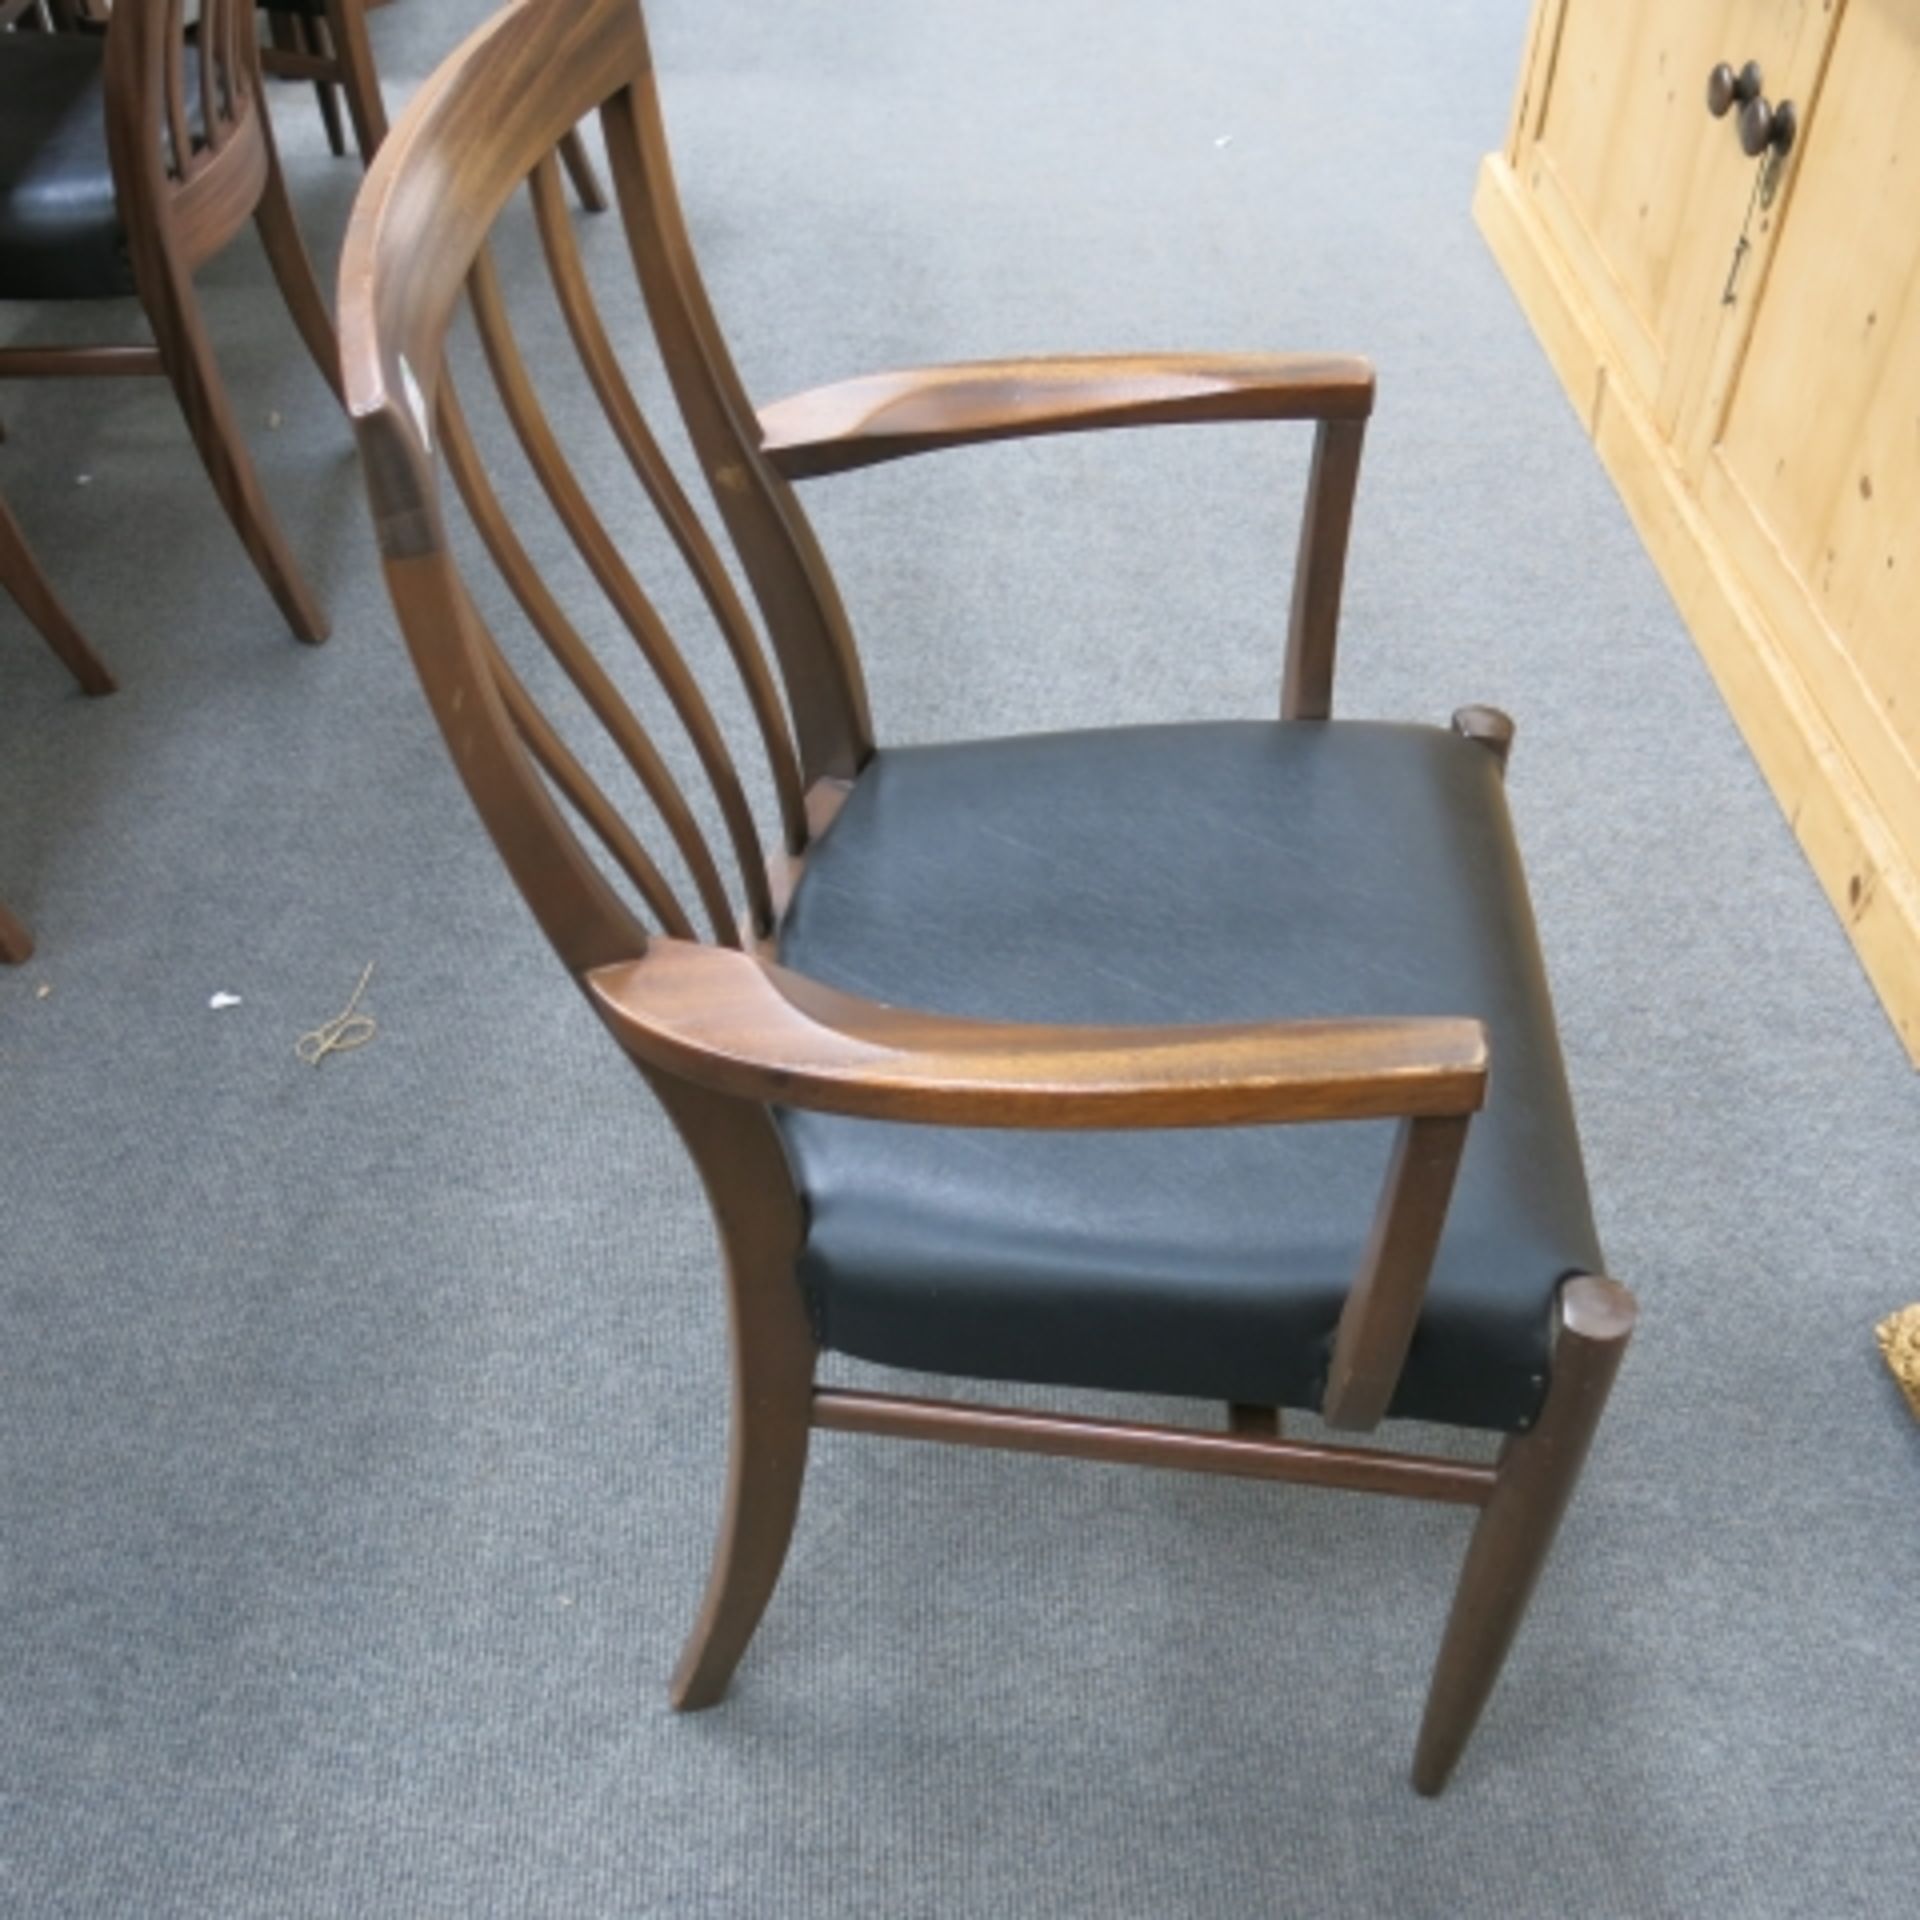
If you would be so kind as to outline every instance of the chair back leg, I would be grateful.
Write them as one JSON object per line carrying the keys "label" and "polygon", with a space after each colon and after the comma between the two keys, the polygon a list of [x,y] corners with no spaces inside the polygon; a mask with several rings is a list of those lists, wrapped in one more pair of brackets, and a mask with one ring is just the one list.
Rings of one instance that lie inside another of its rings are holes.
{"label": "chair back leg", "polygon": [[117,683],[108,668],[94,652],[45,577],[8,504],[0,498],[0,582],[88,696],[101,696],[115,691]]}
{"label": "chair back leg", "polygon": [[1497,1482],[1472,1535],[1436,1666],[1416,1751],[1412,1784],[1429,1797],[1442,1791],[1488,1700],[1552,1545],[1634,1326],[1636,1309],[1633,1293],[1619,1283],[1596,1276],[1576,1276],[1560,1290],[1560,1319],[1548,1395],[1533,1429],[1510,1440],[1501,1457]]}
{"label": "chair back leg", "polygon": [[326,51],[337,65],[363,164],[370,164],[387,131],[388,123],[365,24],[363,0],[327,0],[325,21],[313,23],[317,33],[325,35]]}
{"label": "chair back leg", "polygon": [[[332,80],[320,79],[314,82],[316,103],[322,122],[330,154],[336,158],[344,157],[346,150],[345,129],[340,107],[339,88]],[[323,60],[331,58],[324,21],[299,18],[295,22],[296,34],[301,50]]]}
{"label": "chair back leg", "polygon": [[209,479],[246,552],[296,636],[311,645],[324,641],[330,628],[267,501],[218,367],[189,277],[170,263],[159,270],[164,284],[154,287],[150,272],[141,274],[141,295],[164,366]]}
{"label": "chair back leg", "polygon": [[[305,18],[269,7],[266,11],[269,53],[262,53],[264,71],[276,75],[285,73],[287,69],[273,58],[273,54],[285,55],[295,62],[323,56],[313,36],[309,35]],[[317,78],[311,81],[331,154],[340,158],[345,152],[344,132],[335,84],[331,79]]]}
{"label": "chair back leg", "polygon": [[24,924],[13,915],[4,902],[0,900],[0,964],[22,965],[33,956],[34,944],[31,934]]}

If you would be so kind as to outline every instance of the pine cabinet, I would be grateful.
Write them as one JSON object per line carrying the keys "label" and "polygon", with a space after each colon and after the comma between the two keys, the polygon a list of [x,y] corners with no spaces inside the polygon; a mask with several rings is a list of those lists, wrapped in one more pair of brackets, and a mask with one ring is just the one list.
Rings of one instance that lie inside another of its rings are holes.
{"label": "pine cabinet", "polygon": [[1537,0],[1506,143],[1483,166],[1475,213],[1912,1056],[1920,1063],[1920,7],[1903,0]]}

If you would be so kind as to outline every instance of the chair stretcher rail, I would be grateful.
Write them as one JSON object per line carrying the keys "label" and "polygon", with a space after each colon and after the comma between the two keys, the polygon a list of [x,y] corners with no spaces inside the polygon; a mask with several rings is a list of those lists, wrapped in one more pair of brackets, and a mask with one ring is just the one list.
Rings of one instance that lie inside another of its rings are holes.
{"label": "chair stretcher rail", "polygon": [[812,1424],[823,1429],[1280,1481],[1482,1507],[1491,1495],[1497,1478],[1494,1467],[1381,1450],[1340,1447],[1239,1432],[1216,1432],[819,1387],[812,1400]]}

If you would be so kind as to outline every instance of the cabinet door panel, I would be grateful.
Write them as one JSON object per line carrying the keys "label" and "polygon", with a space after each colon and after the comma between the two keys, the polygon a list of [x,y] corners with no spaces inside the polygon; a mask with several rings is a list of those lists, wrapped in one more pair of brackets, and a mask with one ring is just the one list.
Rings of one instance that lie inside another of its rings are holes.
{"label": "cabinet door panel", "polygon": [[1541,120],[1522,162],[1525,185],[1587,296],[1630,379],[1663,426],[1681,403],[1683,370],[1707,312],[1718,299],[1751,188],[1753,165],[1741,152],[1730,119],[1713,120],[1705,105],[1705,82],[1716,61],[1776,60],[1798,34],[1808,0],[1566,0]]}
{"label": "cabinet door panel", "polygon": [[1762,545],[1785,590],[1772,598],[1768,614],[1910,854],[1920,863],[1920,248],[1920,11],[1904,0],[1852,0],[1832,54],[1766,283],[1731,393],[1702,501],[1732,541],[1749,550]]}

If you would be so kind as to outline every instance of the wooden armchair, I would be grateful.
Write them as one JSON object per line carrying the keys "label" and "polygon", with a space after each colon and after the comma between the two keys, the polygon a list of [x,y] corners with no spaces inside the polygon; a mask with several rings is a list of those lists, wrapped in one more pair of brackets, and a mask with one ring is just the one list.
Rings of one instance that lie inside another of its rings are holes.
{"label": "wooden armchair", "polygon": [[[1479,1512],[1416,1752],[1415,1785],[1440,1790],[1488,1696],[1576,1477],[1634,1320],[1631,1294],[1600,1274],[1574,1124],[1501,778],[1511,727],[1490,709],[1464,709],[1450,729],[1328,721],[1341,576],[1372,373],[1358,358],[1286,355],[1017,361],[855,380],[754,412],[706,302],[675,195],[637,0],[519,0],[474,34],[423,89],[372,169],[347,237],[340,296],[347,382],[388,583],[420,676],[476,809],[564,963],[676,1123],[712,1199],[729,1287],[733,1384],[730,1479],[710,1587],[671,1689],[681,1709],[719,1700],[778,1579],[816,1427],[1411,1495]],[[849,624],[790,481],[983,440],[1220,419],[1318,423],[1278,718],[877,749]],[[717,713],[594,506],[545,415],[488,253],[488,234],[524,181],[583,372],[719,624],[778,817],[771,861]],[[642,291],[684,421],[756,601],[772,659],[651,435],[606,334],[564,212],[555,149],[576,118],[597,108]],[[606,600],[577,621],[537,570],[480,457],[445,364],[448,329],[464,293],[513,434]],[[852,1390],[816,1378],[825,1350],[928,1373],[1186,1397],[1228,1409],[1211,1427],[1102,1419]],[[1497,1465],[1287,1436],[1278,1408],[1316,1409],[1336,1429],[1410,1416],[1502,1435]],[[711,840],[589,632],[641,653],[708,783],[721,833]],[[443,467],[540,650],[517,669],[454,556]],[[577,753],[536,691],[565,676],[605,735]],[[650,835],[610,798],[615,774],[645,796]]]}
{"label": "wooden armchair", "polygon": [[335,334],[286,194],[260,92],[252,0],[199,0],[197,20],[187,21],[184,0],[126,0],[112,9],[105,31],[0,34],[0,299],[55,301],[138,295],[152,332],[151,344],[0,346],[0,378],[164,374],[172,384],[203,464],[239,538],[296,635],[310,643],[325,639],[327,623],[264,496],[201,316],[193,275],[253,220],[296,326],[324,379],[340,393]]}

